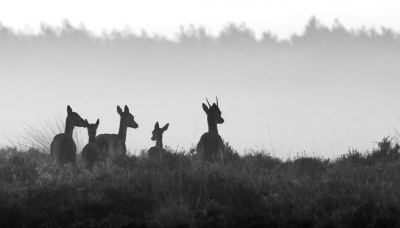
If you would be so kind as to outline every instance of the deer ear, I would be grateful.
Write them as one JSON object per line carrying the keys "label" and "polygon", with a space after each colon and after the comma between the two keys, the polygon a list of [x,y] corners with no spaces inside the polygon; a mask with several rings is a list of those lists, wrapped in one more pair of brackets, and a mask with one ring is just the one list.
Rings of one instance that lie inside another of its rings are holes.
{"label": "deer ear", "polygon": [[169,125],[169,123],[168,123],[161,129],[164,131],[166,131],[168,129]]}
{"label": "deer ear", "polygon": [[96,122],[97,127],[98,126],[100,122],[99,123],[99,118]]}
{"label": "deer ear", "polygon": [[157,121],[154,128],[156,129],[159,129],[159,123]]}
{"label": "deer ear", "polygon": [[129,109],[127,105],[125,105],[124,110],[125,113],[129,113]]}
{"label": "deer ear", "polygon": [[68,114],[72,113],[72,109],[68,104],[67,108],[67,112]]}
{"label": "deer ear", "polygon": [[203,109],[207,114],[209,110],[209,109],[204,103],[202,105]]}
{"label": "deer ear", "polygon": [[122,115],[120,114],[122,114],[122,110],[119,105],[118,107],[117,105],[117,110],[118,114]]}

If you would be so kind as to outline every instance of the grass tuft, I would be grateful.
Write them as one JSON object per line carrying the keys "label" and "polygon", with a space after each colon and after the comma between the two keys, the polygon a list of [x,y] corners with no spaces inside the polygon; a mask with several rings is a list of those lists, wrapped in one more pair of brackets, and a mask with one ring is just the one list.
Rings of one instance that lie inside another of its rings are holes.
{"label": "grass tuft", "polygon": [[[25,124],[22,129],[24,129],[22,133],[15,131],[14,133],[15,137],[11,137],[7,134],[4,134],[7,139],[11,145],[16,145],[21,148],[34,148],[43,152],[49,153],[51,143],[57,134],[64,133],[65,129],[65,121],[66,117],[59,115],[55,115],[53,119],[34,124]],[[83,134],[79,128],[75,128],[73,135],[74,141],[77,147],[77,151],[81,151],[85,145],[84,142],[87,137],[86,134],[86,129]]]}

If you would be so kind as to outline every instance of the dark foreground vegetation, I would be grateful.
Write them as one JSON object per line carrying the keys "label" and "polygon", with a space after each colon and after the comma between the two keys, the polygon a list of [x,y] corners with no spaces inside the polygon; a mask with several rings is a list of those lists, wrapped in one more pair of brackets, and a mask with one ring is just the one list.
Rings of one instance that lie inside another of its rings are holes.
{"label": "dark foreground vegetation", "polygon": [[292,159],[284,161],[261,152],[254,152],[241,156],[226,143],[226,169],[218,165],[210,165],[203,169],[191,152],[169,150],[168,154],[161,158],[152,158],[143,154],[119,159],[112,163],[99,164],[91,171],[87,171],[81,162],[78,166],[78,172],[74,180],[70,173],[61,178],[50,156],[35,149],[23,151],[12,148],[0,148],[0,227],[400,227],[400,161],[399,146],[385,137],[373,151],[363,153],[353,150],[334,160],[310,156],[304,154]]}

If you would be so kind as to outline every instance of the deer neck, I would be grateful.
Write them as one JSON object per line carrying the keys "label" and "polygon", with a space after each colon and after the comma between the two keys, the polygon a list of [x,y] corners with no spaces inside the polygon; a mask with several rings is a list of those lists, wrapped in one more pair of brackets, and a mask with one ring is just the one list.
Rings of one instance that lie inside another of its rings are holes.
{"label": "deer neck", "polygon": [[95,141],[95,135],[89,135],[89,143],[94,143]]}
{"label": "deer neck", "polygon": [[207,118],[208,124],[208,132],[213,133],[219,134],[218,133],[217,124],[215,120],[213,119],[215,118],[209,117]]}
{"label": "deer neck", "polygon": [[162,149],[163,147],[162,136],[156,140],[156,147],[157,147]]}
{"label": "deer neck", "polygon": [[118,138],[124,142],[126,141],[127,129],[126,123],[125,125],[122,121],[122,118],[121,120],[118,134]]}
{"label": "deer neck", "polygon": [[67,116],[65,127],[65,133],[70,134],[72,136],[74,128],[74,125],[71,123],[70,118],[69,120]]}

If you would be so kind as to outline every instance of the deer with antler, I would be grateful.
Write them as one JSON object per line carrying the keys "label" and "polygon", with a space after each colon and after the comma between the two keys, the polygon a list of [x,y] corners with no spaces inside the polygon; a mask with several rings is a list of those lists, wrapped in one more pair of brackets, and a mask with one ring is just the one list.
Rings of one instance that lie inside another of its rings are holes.
{"label": "deer with antler", "polygon": [[207,115],[208,128],[208,132],[204,133],[201,137],[196,149],[197,153],[202,159],[204,161],[213,162],[218,161],[223,164],[223,154],[224,148],[222,139],[218,132],[217,124],[221,124],[224,123],[224,119],[221,116],[221,112],[218,105],[218,98],[216,98],[216,103],[217,104],[213,103],[212,107],[206,98],[208,104],[208,108],[204,103],[202,105],[203,109]]}

